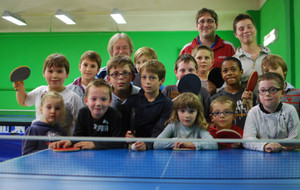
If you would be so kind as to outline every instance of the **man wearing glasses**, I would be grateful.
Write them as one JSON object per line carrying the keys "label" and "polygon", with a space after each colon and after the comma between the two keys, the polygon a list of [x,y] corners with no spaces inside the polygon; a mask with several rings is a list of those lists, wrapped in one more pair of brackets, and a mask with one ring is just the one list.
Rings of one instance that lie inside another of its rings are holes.
{"label": "man wearing glasses", "polygon": [[181,51],[180,54],[181,55],[185,53],[191,54],[193,48],[197,46],[198,45],[205,45],[211,48],[214,52],[214,62],[212,68],[215,67],[220,67],[222,62],[226,57],[230,57],[234,55],[235,53],[235,48],[231,42],[223,40],[217,35],[216,34],[216,30],[218,27],[218,17],[214,10],[204,8],[200,10],[199,10],[196,16],[196,26],[199,32],[199,35],[191,42],[185,45]]}

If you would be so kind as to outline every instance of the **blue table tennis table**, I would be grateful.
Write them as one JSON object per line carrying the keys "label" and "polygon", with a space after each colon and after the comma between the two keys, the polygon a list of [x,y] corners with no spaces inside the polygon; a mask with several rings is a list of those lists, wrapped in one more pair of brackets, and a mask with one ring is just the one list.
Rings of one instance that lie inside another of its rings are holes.
{"label": "blue table tennis table", "polygon": [[76,152],[55,152],[51,150],[45,150],[32,154],[16,158],[0,163],[0,189],[15,189],[30,190],[34,189],[57,190],[62,189],[66,190],[107,189],[111,190],[122,189],[134,190],[139,189],[146,190],[151,189],[155,190],[168,189],[226,189],[235,190],[233,189],[278,190],[286,189],[293,190],[300,190],[300,152],[294,151],[285,151],[278,153],[268,153],[246,150],[193,151],[151,150],[140,152],[131,151],[126,149],[118,149],[116,150],[83,150]]}

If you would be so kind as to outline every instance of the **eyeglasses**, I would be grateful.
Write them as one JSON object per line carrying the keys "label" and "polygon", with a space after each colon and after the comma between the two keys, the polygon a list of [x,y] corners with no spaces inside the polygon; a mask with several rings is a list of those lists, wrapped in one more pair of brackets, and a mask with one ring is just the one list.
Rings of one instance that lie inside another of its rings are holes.
{"label": "eyeglasses", "polygon": [[123,71],[125,72],[121,73],[116,72],[111,74],[110,76],[115,79],[117,79],[122,75],[123,78],[128,78],[129,76],[130,74],[131,76],[131,72],[129,72]]}
{"label": "eyeglasses", "polygon": [[226,111],[220,112],[221,111],[218,111],[210,113],[215,117],[220,116],[222,113],[224,116],[228,116],[233,114],[235,112],[230,111]]}
{"label": "eyeglasses", "polygon": [[204,20],[206,19],[200,19],[202,20],[198,20],[198,24],[205,24],[205,22],[209,24],[211,24],[215,23],[215,20],[213,19],[208,19]]}
{"label": "eyeglasses", "polygon": [[268,92],[270,93],[268,94],[274,94],[283,89],[279,88],[272,87],[268,89],[262,89],[258,91],[260,95],[261,94],[264,95]]}

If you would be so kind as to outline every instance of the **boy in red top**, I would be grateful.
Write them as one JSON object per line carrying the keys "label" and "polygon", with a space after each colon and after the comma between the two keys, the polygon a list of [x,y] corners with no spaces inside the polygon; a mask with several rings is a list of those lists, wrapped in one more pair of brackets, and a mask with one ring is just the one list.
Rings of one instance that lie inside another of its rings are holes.
{"label": "boy in red top", "polygon": [[[211,112],[210,116],[213,123],[209,128],[209,132],[214,138],[218,138],[217,137],[216,133],[220,130],[225,129],[229,129],[233,130],[237,132],[241,135],[242,138],[243,134],[243,129],[233,124],[233,120],[235,119],[235,115],[236,105],[235,101],[231,98],[227,96],[219,96],[213,100],[210,106]],[[240,148],[242,147],[241,143],[229,143],[231,144],[223,143],[219,143],[219,148],[225,147],[234,148]]]}

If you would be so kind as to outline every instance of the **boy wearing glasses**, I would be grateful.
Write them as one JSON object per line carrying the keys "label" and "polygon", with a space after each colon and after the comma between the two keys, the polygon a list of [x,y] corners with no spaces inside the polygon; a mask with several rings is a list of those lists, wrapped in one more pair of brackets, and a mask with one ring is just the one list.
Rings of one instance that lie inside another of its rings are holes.
{"label": "boy wearing glasses", "polygon": [[[298,116],[295,108],[291,105],[283,103],[280,100],[284,87],[284,80],[280,74],[276,73],[269,72],[259,77],[258,82],[258,90],[260,101],[261,103],[250,110],[247,117],[245,126],[243,139],[295,139],[299,138],[299,129],[300,125]],[[282,148],[282,144],[275,142],[268,143],[262,142],[248,142],[243,144],[245,148],[259,151],[272,152],[279,152]]]}
{"label": "boy wearing glasses", "polygon": [[131,84],[135,77],[134,70],[134,66],[132,61],[129,57],[120,55],[112,57],[108,62],[107,65],[107,71],[108,73],[107,77],[107,81],[111,84],[112,88],[112,101],[110,106],[118,110],[121,115],[121,105],[125,103],[127,98],[131,95],[136,94],[139,92],[140,88]]}
{"label": "boy wearing glasses", "polygon": [[217,34],[216,36],[216,31],[218,27],[218,17],[215,11],[210,9],[204,8],[200,10],[199,10],[196,16],[196,26],[198,30],[199,34],[193,41],[185,45],[181,51],[180,54],[181,55],[185,53],[191,54],[193,49],[198,45],[205,45],[211,48],[214,52],[214,62],[213,67],[220,67],[220,66],[222,62],[226,57],[230,57],[234,55],[235,53],[235,48],[231,42],[223,40]]}
{"label": "boy wearing glasses", "polygon": [[[214,95],[213,95],[211,99],[214,100],[216,97],[221,96],[227,96],[233,99],[236,103],[236,111],[235,109],[236,117],[235,124],[240,127],[244,128],[245,121],[246,119],[247,113],[256,103],[256,97],[253,93],[249,91],[245,91],[243,87],[241,86],[240,79],[243,74],[243,71],[241,63],[237,58],[231,57],[225,58],[221,65],[221,73],[222,77],[226,83],[225,88],[222,89]],[[243,99],[245,99],[245,103],[243,103]]]}
{"label": "boy wearing glasses", "polygon": [[[123,123],[127,128],[127,132],[125,137],[129,138],[140,137],[150,137],[155,138],[162,132],[165,127],[165,123],[169,118],[171,113],[172,107],[172,101],[160,92],[159,88],[164,83],[166,71],[164,65],[160,62],[156,60],[150,60],[140,66],[141,82],[142,88],[138,94],[132,95],[128,98],[126,102],[122,107],[122,115]],[[138,141],[132,145],[134,150],[138,151],[142,151],[153,148],[153,143],[147,143]]]}
{"label": "boy wearing glasses", "polygon": [[[213,100],[210,106],[211,114],[210,113],[211,120],[213,124],[209,127],[209,132],[214,138],[218,138],[217,137],[216,133],[220,130],[225,129],[229,129],[233,130],[237,132],[242,136],[243,136],[243,129],[233,124],[233,120],[234,121],[236,116],[235,112],[236,108],[236,104],[234,100],[231,98],[227,96],[219,96]],[[230,144],[224,143],[219,143],[219,148],[225,147],[234,148],[241,148],[241,143],[234,143]]]}

